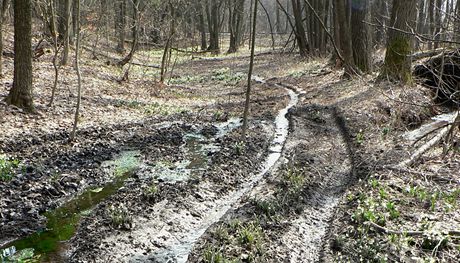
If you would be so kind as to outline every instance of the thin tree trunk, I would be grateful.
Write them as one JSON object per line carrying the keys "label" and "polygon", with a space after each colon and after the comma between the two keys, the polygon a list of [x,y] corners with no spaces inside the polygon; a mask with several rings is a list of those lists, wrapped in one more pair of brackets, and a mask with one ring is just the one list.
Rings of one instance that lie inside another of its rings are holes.
{"label": "thin tree trunk", "polygon": [[80,61],[79,63],[80,57],[80,0],[75,0],[76,16],[75,23],[77,26],[75,34],[76,34],[76,38],[75,59],[75,67],[77,75],[78,80],[77,97],[77,103],[75,112],[73,128],[71,133],[70,136],[70,141],[74,141],[74,140],[76,136],[77,127],[79,119],[79,115],[81,103],[81,93],[82,85],[80,67]]}
{"label": "thin tree trunk", "polygon": [[254,64],[255,44],[256,36],[257,12],[258,1],[256,0],[254,2],[253,14],[252,31],[251,53],[249,69],[248,76],[248,83],[246,93],[245,107],[244,111],[242,133],[243,138],[247,137],[246,136],[248,126],[248,122],[250,107],[250,100],[252,80],[252,76]]}
{"label": "thin tree trunk", "polygon": [[50,19],[50,32],[53,39],[53,50],[54,54],[53,59],[52,61],[55,74],[54,77],[54,81],[52,90],[52,94],[48,105],[50,107],[53,105],[57,88],[59,76],[59,70],[57,61],[59,52],[58,43],[58,38],[56,30],[56,12],[54,6],[54,0],[48,0],[49,1]]}
{"label": "thin tree trunk", "polygon": [[71,18],[70,20],[72,10],[71,9],[71,0],[64,0],[64,12],[65,10],[64,19],[65,31],[63,41],[63,46],[64,44],[61,64],[63,65],[67,65],[68,63],[69,54],[70,48],[70,34]]}
{"label": "thin tree trunk", "polygon": [[134,0],[132,1],[133,7],[133,22],[132,27],[133,43],[131,49],[129,53],[125,58],[118,62],[118,66],[122,67],[127,64],[131,62],[137,49],[139,38],[139,6],[140,0]]}
{"label": "thin tree trunk", "polygon": [[115,27],[117,38],[117,45],[116,49],[118,53],[122,54],[125,50],[125,39],[126,17],[126,1],[124,0],[118,0],[116,1],[115,2]]}
{"label": "thin tree trunk", "polygon": [[9,7],[9,0],[0,0],[1,7],[0,20],[0,78],[4,77],[3,76],[3,52],[3,25],[5,21],[5,19],[6,13]]}

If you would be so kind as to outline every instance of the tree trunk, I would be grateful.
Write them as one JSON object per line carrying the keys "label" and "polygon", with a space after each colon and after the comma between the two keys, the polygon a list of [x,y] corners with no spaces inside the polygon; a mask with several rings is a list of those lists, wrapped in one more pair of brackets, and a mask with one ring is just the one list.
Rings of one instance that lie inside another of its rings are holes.
{"label": "tree trunk", "polygon": [[[429,26],[428,27],[428,34],[429,38],[433,38],[434,37],[435,27],[435,12],[436,0],[429,0],[428,13]],[[428,49],[432,49],[433,47],[433,41],[428,41]]]}
{"label": "tree trunk", "polygon": [[9,0],[0,0],[0,6],[1,4],[0,13],[1,11],[0,16],[0,78],[4,77],[3,76],[3,52],[3,26],[5,19],[6,13],[9,7]]}
{"label": "tree trunk", "polygon": [[[426,21],[425,10],[425,0],[419,0],[418,14],[417,27],[416,33],[423,35],[425,34],[425,30],[426,24],[425,26]],[[417,41],[417,48],[420,48],[420,45],[423,44],[419,42],[421,41]]]}
{"label": "tree trunk", "polygon": [[417,0],[406,0],[404,1],[394,0],[391,17],[391,24],[396,29],[389,29],[387,45],[387,50],[384,65],[382,69],[382,76],[387,77],[391,80],[396,80],[404,83],[408,83],[412,81],[411,70],[411,60],[410,56],[412,51],[412,36],[399,31],[409,31],[415,25],[416,15],[416,10]]}
{"label": "tree trunk", "polygon": [[230,45],[229,49],[227,53],[233,53],[237,52],[241,42],[241,37],[243,29],[244,6],[245,0],[237,0],[235,1],[230,1],[234,4],[229,3],[229,21],[230,41]]}
{"label": "tree trunk", "polygon": [[80,69],[80,65],[79,61],[80,57],[80,0],[75,0],[76,16],[74,21],[77,26],[75,34],[76,34],[76,38],[75,59],[75,67],[77,75],[78,81],[77,94],[77,103],[75,112],[73,128],[71,133],[70,136],[70,141],[73,141],[75,139],[79,116],[81,101],[81,91],[82,85]]}
{"label": "tree trunk", "polygon": [[115,2],[115,27],[117,39],[117,46],[116,48],[117,52],[122,54],[125,50],[125,39],[126,17],[126,1],[124,0],[118,0],[116,1]]}
{"label": "tree trunk", "polygon": [[6,100],[10,104],[17,106],[26,110],[27,111],[34,111],[32,91],[32,35],[31,37],[32,29],[32,9],[31,0],[14,0],[14,50],[15,54],[14,65],[14,75],[13,86]]}
{"label": "tree trunk", "polygon": [[372,43],[369,25],[366,23],[368,19],[370,12],[369,14],[368,2],[365,0],[352,0],[352,36],[353,54],[354,62],[357,68],[366,73],[372,71],[372,50],[371,45]]}
{"label": "tree trunk", "polygon": [[54,53],[52,61],[55,75],[54,76],[54,81],[52,90],[52,94],[48,106],[50,107],[53,105],[57,88],[59,76],[59,70],[57,61],[58,57],[58,38],[56,28],[56,14],[54,0],[48,0],[50,17],[49,20],[50,28],[50,32],[53,39],[53,49]]}
{"label": "tree trunk", "polygon": [[205,22],[205,13],[202,0],[197,3],[197,10],[199,18],[199,28],[201,39],[201,50],[203,51],[207,49],[207,40]]}
{"label": "tree trunk", "polygon": [[439,46],[441,38],[442,24],[442,16],[443,12],[442,10],[443,0],[436,0],[436,8],[435,12],[436,16],[435,23],[436,23],[435,28],[435,33],[434,31],[435,36],[434,37],[435,41],[434,45],[434,49],[437,49]]}
{"label": "tree trunk", "polygon": [[137,49],[139,38],[139,8],[140,0],[134,0],[132,1],[133,9],[133,23],[131,27],[131,31],[133,39],[133,41],[130,52],[129,53],[125,58],[118,62],[118,65],[122,67],[127,64],[131,62],[135,53]]}
{"label": "tree trunk", "polygon": [[63,65],[67,65],[68,63],[69,54],[70,48],[70,33],[71,19],[70,19],[72,11],[71,8],[71,0],[64,0],[64,8],[63,23],[65,28],[63,40],[63,46],[64,44],[61,64]]}
{"label": "tree trunk", "polygon": [[302,7],[300,3],[300,0],[291,0],[293,11],[295,23],[295,29],[294,29],[297,42],[299,49],[300,55],[303,57],[307,57],[309,53],[309,48],[306,36],[306,34],[302,18]]}
{"label": "tree trunk", "polygon": [[352,43],[351,32],[348,21],[347,14],[347,6],[345,0],[335,0],[335,5],[337,18],[337,24],[340,37],[339,37],[342,54],[344,60],[345,73],[345,77],[350,77],[356,73],[354,62]]}
{"label": "tree trunk", "polygon": [[220,45],[219,41],[220,27],[219,14],[220,10],[219,6],[220,6],[219,0],[210,0],[211,4],[210,3],[209,17],[208,21],[210,32],[210,43],[208,49],[209,50],[216,54],[220,52]]}
{"label": "tree trunk", "polygon": [[251,91],[252,79],[252,75],[254,63],[255,47],[256,34],[257,15],[257,11],[258,1],[256,0],[254,2],[253,15],[252,30],[251,53],[249,69],[248,74],[248,83],[246,93],[245,106],[244,111],[242,133],[243,139],[246,135],[247,128],[248,126],[248,122],[250,107],[250,99]]}

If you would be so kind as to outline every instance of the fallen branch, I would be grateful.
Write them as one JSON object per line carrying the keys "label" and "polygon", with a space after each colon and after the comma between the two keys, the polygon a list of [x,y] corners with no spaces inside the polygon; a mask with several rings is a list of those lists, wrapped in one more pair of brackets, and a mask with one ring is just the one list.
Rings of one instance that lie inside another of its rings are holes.
{"label": "fallen branch", "polygon": [[[112,63],[116,65],[119,63],[117,62],[121,60],[120,59],[113,57],[110,56],[101,52],[96,51],[95,53],[91,48],[83,46],[82,48],[98,55],[106,58],[112,60]],[[136,62],[131,61],[130,64],[138,66],[151,68],[160,69],[160,67],[159,65],[149,64],[144,64]]]}
{"label": "fallen branch", "polygon": [[[371,221],[368,221],[364,223],[367,224],[371,226],[380,232],[384,233],[385,234],[402,235],[414,237],[415,236],[421,236],[425,234],[427,232],[423,231],[399,231],[391,230],[382,226],[379,225]],[[460,230],[449,230],[451,231],[446,231],[441,233],[446,234],[452,236],[460,236]]]}
{"label": "fallen branch", "polygon": [[439,131],[437,135],[433,137],[433,138],[423,145],[416,151],[406,160],[403,161],[398,164],[399,167],[404,167],[411,166],[426,152],[434,146],[438,144],[442,139],[451,133],[455,127],[454,123],[458,123],[459,119],[459,113],[458,111],[455,115],[454,119],[455,121]]}
{"label": "fallen branch", "polygon": [[414,60],[418,60],[430,57],[433,57],[439,55],[445,51],[447,50],[444,48],[438,48],[440,49],[436,49],[430,50],[417,52],[411,55],[410,57]]}

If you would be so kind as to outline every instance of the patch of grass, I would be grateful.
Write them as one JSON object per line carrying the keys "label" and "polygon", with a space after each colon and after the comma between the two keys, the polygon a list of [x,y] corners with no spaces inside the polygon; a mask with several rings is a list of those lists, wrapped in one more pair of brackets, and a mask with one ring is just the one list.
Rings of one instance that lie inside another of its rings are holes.
{"label": "patch of grass", "polygon": [[253,247],[259,245],[262,241],[263,233],[262,229],[258,223],[253,221],[242,225],[241,225],[239,230],[238,231],[238,240],[240,244],[245,245],[249,247]]}
{"label": "patch of grass", "polygon": [[289,193],[297,195],[298,194],[302,191],[306,181],[303,171],[295,166],[292,167],[287,169],[284,174],[283,179]]}
{"label": "patch of grass", "polygon": [[169,84],[178,85],[182,84],[195,83],[202,83],[206,80],[205,79],[204,77],[199,75],[194,76],[190,76],[188,75],[186,76],[177,77],[171,78],[168,82]]}
{"label": "patch of grass", "polygon": [[213,236],[219,241],[224,242],[228,241],[230,238],[230,236],[227,227],[224,225],[219,225],[219,226],[215,228],[213,232]]}
{"label": "patch of grass", "polygon": [[0,181],[9,181],[13,179],[14,175],[14,171],[19,168],[20,163],[19,160],[9,157],[0,155]]}
{"label": "patch of grass", "polygon": [[188,111],[186,108],[164,104],[162,104],[155,102],[144,107],[144,113],[148,115],[158,115],[167,116],[179,113],[183,113]]}
{"label": "patch of grass", "polygon": [[261,211],[262,213],[270,218],[276,215],[277,210],[278,212],[279,206],[276,201],[277,200],[266,200],[254,199],[253,202],[257,210]]}
{"label": "patch of grass", "polygon": [[240,72],[236,73],[232,73],[230,69],[231,68],[223,68],[213,71],[213,72],[210,80],[222,82],[227,85],[236,85],[242,80],[245,78],[245,74]]}
{"label": "patch of grass", "polygon": [[236,260],[232,260],[226,259],[221,250],[222,249],[214,246],[209,246],[204,250],[203,255],[203,261],[206,263],[230,263],[237,262]]}
{"label": "patch of grass", "polygon": [[35,255],[35,250],[32,248],[28,248],[21,250],[17,251],[15,247],[10,247],[0,251],[0,262],[23,263],[29,263],[40,262],[40,255]]}
{"label": "patch of grass", "polygon": [[106,210],[106,214],[109,220],[111,226],[115,228],[116,229],[120,229],[127,230],[132,229],[133,225],[133,220],[127,208],[122,204],[118,205],[112,205]]}

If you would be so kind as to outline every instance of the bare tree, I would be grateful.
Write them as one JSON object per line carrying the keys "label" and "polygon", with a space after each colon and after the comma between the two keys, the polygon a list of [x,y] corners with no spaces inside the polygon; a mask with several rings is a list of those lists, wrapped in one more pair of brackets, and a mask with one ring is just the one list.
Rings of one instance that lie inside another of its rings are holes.
{"label": "bare tree", "polygon": [[257,14],[258,1],[256,0],[254,2],[253,14],[252,31],[251,53],[250,60],[250,64],[249,66],[248,77],[246,95],[245,106],[244,111],[242,132],[243,138],[246,136],[248,126],[248,122],[250,107],[250,99],[252,84],[252,76],[254,64],[255,46],[256,34]]}
{"label": "bare tree", "polygon": [[74,122],[71,134],[70,135],[70,141],[74,140],[76,136],[77,127],[79,119],[79,115],[81,102],[81,93],[82,85],[80,67],[80,30],[81,32],[80,25],[80,0],[75,0],[76,13],[76,20],[75,22],[77,26],[77,29],[75,33],[76,35],[75,61],[75,67],[77,75],[78,80],[77,95],[77,102],[74,119]]}

